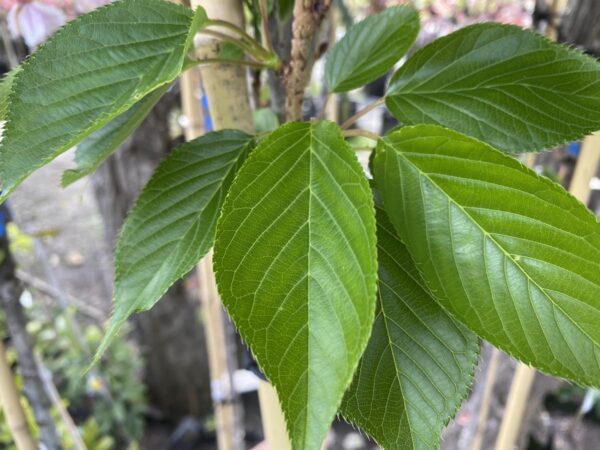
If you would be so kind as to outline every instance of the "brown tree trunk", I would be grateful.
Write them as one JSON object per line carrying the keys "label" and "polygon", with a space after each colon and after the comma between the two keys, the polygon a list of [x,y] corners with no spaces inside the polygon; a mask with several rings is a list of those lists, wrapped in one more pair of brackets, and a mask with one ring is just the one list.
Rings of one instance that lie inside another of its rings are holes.
{"label": "brown tree trunk", "polygon": [[[152,404],[169,417],[176,418],[188,415],[205,416],[211,409],[211,402],[204,333],[199,318],[198,303],[185,288],[182,281],[172,287],[158,304],[150,311],[135,315],[132,320],[135,328],[135,335],[142,348],[146,366],[145,379]],[[179,92],[173,89],[157,105],[149,116],[123,147],[104,163],[92,178],[98,204],[106,226],[106,238],[113,245],[128,211],[158,164],[175,145],[170,138],[168,116],[179,103]]]}
{"label": "brown tree trunk", "polygon": [[567,12],[563,19],[560,29],[560,40],[566,42],[573,44],[600,58],[600,2],[597,0],[570,0],[568,5]]}

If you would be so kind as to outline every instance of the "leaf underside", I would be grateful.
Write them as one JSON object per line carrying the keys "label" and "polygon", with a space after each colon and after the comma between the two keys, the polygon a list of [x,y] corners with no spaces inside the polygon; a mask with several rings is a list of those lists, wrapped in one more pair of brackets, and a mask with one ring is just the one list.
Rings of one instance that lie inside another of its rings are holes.
{"label": "leaf underside", "polygon": [[171,152],[159,166],[129,214],[117,242],[115,261],[115,294],[113,314],[110,325],[96,358],[104,351],[127,318],[133,313],[149,309],[159,300],[173,283],[188,273],[213,245],[217,219],[227,191],[237,170],[254,144],[253,138],[239,131],[227,130],[211,133],[186,143]]}
{"label": "leaf underside", "polygon": [[386,104],[396,118],[407,125],[423,123],[438,124],[477,138],[501,150],[512,153],[545,149],[569,140],[574,140],[600,129],[600,62],[577,51],[551,42],[538,34],[510,25],[487,23],[469,26],[437,40],[415,53],[394,75],[386,95]]}
{"label": "leaf underside", "polygon": [[62,174],[61,185],[65,187],[92,173],[132,134],[148,115],[159,100],[169,90],[169,85],[164,85],[154,91],[134,105],[127,111],[114,119],[103,127],[86,138],[77,146],[75,156],[76,168],[67,170]]}
{"label": "leaf underside", "polygon": [[318,449],[334,417],[369,337],[374,314],[377,263],[373,203],[368,183],[356,158],[333,122],[287,124],[275,131],[258,146],[240,170],[229,192],[218,224],[214,263],[219,292],[243,339],[247,342],[261,367],[278,392],[294,450]]}
{"label": "leaf underside", "polygon": [[381,206],[377,206],[377,234],[379,267],[378,302],[375,321],[371,337],[352,384],[346,394],[340,410],[342,415],[370,435],[386,450],[434,450],[438,448],[442,429],[454,415],[467,394],[477,361],[479,346],[476,336],[449,316],[429,294],[406,248],[399,238]]}
{"label": "leaf underside", "polygon": [[439,127],[423,125],[403,128],[380,141],[375,160],[375,178],[392,223],[409,250],[430,290],[445,309],[482,337],[519,359],[547,373],[573,380],[583,385],[600,386],[600,225],[591,212],[559,186],[544,177],[540,177],[514,159],[476,140]]}
{"label": "leaf underside", "polygon": [[419,19],[417,11],[413,7],[403,6],[388,8],[381,12],[370,16],[351,27],[342,39],[332,49],[327,59],[325,69],[325,82],[330,92],[343,92],[358,88],[386,74],[404,55],[415,41],[419,30]]}
{"label": "leaf underside", "polygon": [[129,0],[110,4],[67,24],[22,65],[14,84],[4,136],[0,149],[0,173],[3,200],[29,174],[133,106],[138,101],[157,88],[174,80],[181,72],[192,26],[202,14],[194,14],[190,9],[160,0]]}

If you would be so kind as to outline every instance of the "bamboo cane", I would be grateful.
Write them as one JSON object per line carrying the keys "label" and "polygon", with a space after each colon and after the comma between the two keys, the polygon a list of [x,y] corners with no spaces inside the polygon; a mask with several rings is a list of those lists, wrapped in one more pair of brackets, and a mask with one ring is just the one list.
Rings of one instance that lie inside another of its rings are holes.
{"label": "bamboo cane", "polygon": [[[239,413],[231,401],[233,392],[230,374],[231,370],[227,356],[227,333],[224,321],[223,312],[212,269],[212,255],[208,255],[199,263],[198,267],[201,283],[202,308],[206,332],[211,376],[213,383],[217,383],[226,402],[215,402],[215,412],[219,450],[236,450],[242,447],[240,431],[235,428]],[[242,67],[219,65],[212,67],[206,67],[201,70],[202,80],[207,95],[212,122],[214,129],[235,128],[250,132],[254,129],[246,82],[246,70]],[[185,137],[189,140],[197,137],[204,133],[199,94],[199,73],[194,69],[185,73],[182,82],[183,109],[188,121]],[[192,0],[191,7],[203,6],[211,19],[227,20],[243,28],[243,12],[240,0],[206,1]],[[214,57],[218,49],[212,39],[197,42],[198,55],[203,58]]]}
{"label": "bamboo cane", "polygon": [[[214,129],[234,128],[253,133],[254,127],[247,85],[246,68],[229,65],[212,65],[201,68],[201,76],[204,89],[208,97],[209,108]],[[259,391],[262,419],[269,450],[289,450],[291,446],[286,432],[284,416],[275,391],[268,383],[261,381]],[[241,0],[223,0],[219,1],[203,0],[191,0],[191,7],[201,6],[206,9],[209,18],[228,21],[244,29],[243,6]],[[211,305],[206,312],[211,316],[205,316],[211,323],[206,332],[221,334],[225,332],[210,328],[215,323],[222,323],[216,320],[217,311],[222,315],[222,309],[212,271],[211,254],[200,262],[199,271],[202,275],[204,301]],[[196,42],[197,53],[201,59],[215,57],[219,48],[213,40],[205,39]],[[217,354],[224,351],[222,344],[218,343],[219,337],[214,335],[215,343],[211,345],[209,336],[209,354],[214,353],[209,358],[214,361],[220,359]],[[185,99],[184,104],[193,105],[186,113],[191,124],[200,122],[197,116],[199,109]],[[229,437],[225,436],[226,432],[219,432],[219,450],[228,450],[232,447],[221,446],[221,441],[230,445]],[[224,424],[231,423],[231,417],[225,417],[232,413],[221,407],[221,419]],[[195,137],[203,132],[199,129],[194,131],[189,127],[187,138]],[[194,82],[184,81],[183,86],[192,86]],[[189,91],[183,95],[191,99]],[[218,416],[217,427],[227,425],[220,425]]]}
{"label": "bamboo cane", "polygon": [[18,450],[36,450],[37,445],[32,436],[29,429],[24,411],[20,401],[20,396],[14,380],[13,375],[6,358],[6,354],[4,346],[0,339],[0,401],[9,428]]}

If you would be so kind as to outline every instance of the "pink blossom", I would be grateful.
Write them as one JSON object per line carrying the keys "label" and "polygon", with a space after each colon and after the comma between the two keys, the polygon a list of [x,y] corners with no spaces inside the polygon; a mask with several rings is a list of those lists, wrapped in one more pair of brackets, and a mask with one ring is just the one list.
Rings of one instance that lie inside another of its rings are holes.
{"label": "pink blossom", "polygon": [[12,6],[8,16],[8,24],[11,34],[15,37],[22,36],[30,49],[33,49],[42,43],[53,33],[59,28],[66,23],[67,18],[64,12],[56,6],[36,1],[32,1],[26,3],[16,4]]}

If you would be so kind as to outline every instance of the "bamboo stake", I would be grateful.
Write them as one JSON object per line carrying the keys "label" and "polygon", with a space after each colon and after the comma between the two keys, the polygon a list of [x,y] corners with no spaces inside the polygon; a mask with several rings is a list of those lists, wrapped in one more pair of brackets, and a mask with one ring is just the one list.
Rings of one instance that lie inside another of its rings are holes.
{"label": "bamboo stake", "polygon": [[29,429],[24,411],[20,401],[20,396],[14,381],[13,375],[6,358],[6,354],[4,346],[0,339],[0,401],[8,426],[13,437],[18,450],[36,450],[37,445],[33,438]]}
{"label": "bamboo stake", "polygon": [[[529,394],[536,373],[534,369],[520,362],[514,376],[505,411],[504,416],[497,440],[495,450],[512,450],[515,446]],[[571,194],[586,205],[590,195],[590,181],[595,176],[600,160],[600,131],[584,139],[581,152],[579,156],[569,190]]]}
{"label": "bamboo stake", "polygon": [[[250,133],[254,131],[253,118],[249,100],[246,68],[228,65],[203,66],[200,71],[203,85],[208,97],[209,108],[214,129],[237,128]],[[200,261],[198,268],[201,278],[206,324],[211,365],[211,374],[224,374],[221,368],[225,363],[220,355],[225,354],[224,341],[225,330],[217,316],[224,317],[212,270],[212,254]],[[283,413],[275,391],[268,383],[260,381],[259,391],[261,406],[261,413],[269,450],[289,450],[291,446],[287,435]],[[225,20],[243,28],[244,22],[242,3],[240,0],[222,0],[218,2],[209,0],[191,0],[191,7],[203,6],[211,19]],[[194,123],[198,124],[203,122],[198,118],[198,101],[187,101],[192,98],[194,82],[185,79],[194,75],[185,74],[181,92],[185,96],[184,106],[190,125],[186,133],[188,139],[199,136],[203,131],[201,127],[193,128]],[[219,444],[219,450],[230,450],[231,441],[225,430],[233,420],[233,413],[226,404],[218,405],[217,423]],[[218,50],[218,44],[213,40],[205,39],[196,42],[197,52],[200,58],[214,57]]]}
{"label": "bamboo stake", "polygon": [[[223,310],[217,290],[212,267],[212,252],[199,263],[198,269],[201,285],[202,311],[206,335],[213,392],[218,444],[220,450],[238,450],[243,448],[243,430],[238,425],[241,412],[235,402],[231,375],[233,368],[228,356],[228,334]],[[248,97],[245,68],[228,65],[205,67],[199,72],[195,68],[185,73],[182,80],[182,93],[184,113],[187,117],[186,140],[193,139],[203,134],[203,119],[200,107],[199,84],[201,72],[203,85],[207,93],[212,122],[215,129],[235,128],[253,132],[253,122]],[[243,28],[243,12],[239,0],[208,1],[192,0],[191,7],[203,6],[211,19],[227,20]],[[217,55],[218,47],[214,40],[206,37],[197,43],[197,52],[202,59]]]}
{"label": "bamboo stake", "polygon": [[470,447],[470,450],[480,450],[482,444],[485,428],[491,405],[493,390],[496,381],[498,364],[500,357],[500,351],[496,348],[492,346],[491,353],[485,380],[485,384],[478,417],[476,432]]}
{"label": "bamboo stake", "polygon": [[579,199],[582,203],[587,204],[591,195],[590,188],[590,182],[595,175],[600,162],[600,132],[597,132],[584,139],[581,150],[569,189],[572,195]]}
{"label": "bamboo stake", "polygon": [[[197,269],[201,284],[200,290],[202,315],[204,319],[204,326],[207,339],[207,347],[211,377],[211,389],[213,394],[218,446],[219,450],[236,450],[241,448],[242,440],[237,425],[238,414],[233,399],[233,388],[231,380],[232,369],[227,356],[227,334],[222,310],[212,270],[212,255],[208,254],[199,264]],[[203,118],[200,106],[200,77],[197,69],[191,69],[184,74],[181,81],[182,101],[183,110],[188,122],[185,127],[186,140],[197,138],[203,134]]]}
{"label": "bamboo stake", "polygon": [[519,433],[525,408],[531,387],[535,378],[536,370],[522,363],[519,363],[514,374],[501,426],[496,443],[495,450],[513,450]]}

